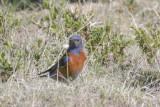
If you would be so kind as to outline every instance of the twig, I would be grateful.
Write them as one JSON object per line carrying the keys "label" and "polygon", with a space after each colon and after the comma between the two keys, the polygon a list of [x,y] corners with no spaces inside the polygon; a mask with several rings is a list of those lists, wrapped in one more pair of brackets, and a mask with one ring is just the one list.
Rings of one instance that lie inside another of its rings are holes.
{"label": "twig", "polygon": [[134,24],[137,29],[138,27],[136,23],[135,19],[132,14],[132,13],[127,10],[129,9],[126,9],[128,13],[132,18]]}
{"label": "twig", "polygon": [[42,26],[34,21],[34,20],[29,17],[26,13],[21,13],[24,15],[28,17],[31,22],[39,27],[39,28],[43,28],[43,26]]}

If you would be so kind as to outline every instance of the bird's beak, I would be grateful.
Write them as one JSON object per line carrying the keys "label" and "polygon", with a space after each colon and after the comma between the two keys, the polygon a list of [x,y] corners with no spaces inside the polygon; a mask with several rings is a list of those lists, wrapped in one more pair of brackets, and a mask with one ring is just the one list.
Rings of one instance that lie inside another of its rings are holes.
{"label": "bird's beak", "polygon": [[76,45],[75,44],[75,40],[73,39],[69,39],[69,46],[71,47],[75,47]]}
{"label": "bird's beak", "polygon": [[74,43],[74,39],[69,39],[70,44],[71,43]]}

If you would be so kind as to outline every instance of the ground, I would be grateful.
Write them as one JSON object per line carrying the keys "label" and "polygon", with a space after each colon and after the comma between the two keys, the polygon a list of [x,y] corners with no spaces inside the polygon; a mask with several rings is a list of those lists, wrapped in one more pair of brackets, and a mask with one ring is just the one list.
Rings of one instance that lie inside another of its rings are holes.
{"label": "ground", "polygon": [[[49,78],[39,78],[38,73],[47,69],[50,65],[55,63],[63,53],[62,51],[63,47],[62,46],[67,39],[66,37],[64,41],[60,41],[58,33],[56,34],[54,40],[53,37],[44,31],[44,29],[38,26],[41,22],[42,18],[49,13],[49,9],[39,9],[35,10],[29,10],[13,11],[13,17],[21,20],[20,24],[14,28],[5,26],[9,33],[6,32],[6,34],[11,35],[8,40],[9,40],[10,44],[15,44],[12,48],[8,50],[0,46],[6,54],[9,63],[13,63],[12,66],[15,71],[7,81],[8,82],[0,82],[0,107],[7,106],[76,106],[81,107],[96,106],[119,107],[158,107],[160,104],[160,94],[158,90],[160,86],[154,87],[147,87],[149,83],[141,85],[142,84],[135,84],[140,81],[139,77],[145,78],[144,80],[147,80],[143,74],[139,73],[141,71],[145,72],[148,71],[153,72],[159,70],[156,64],[152,66],[147,62],[146,57],[141,51],[138,45],[134,43],[128,47],[124,50],[127,56],[123,64],[130,64],[129,68],[123,69],[119,67],[119,64],[112,62],[108,65],[103,65],[96,61],[91,54],[87,51],[85,39],[83,39],[84,43],[84,46],[87,57],[83,71],[79,77],[75,81],[68,83],[63,83],[53,80]],[[119,34],[124,34],[126,39],[135,39],[135,34],[131,26],[133,26],[145,28],[145,24],[150,23],[154,24],[158,28],[160,27],[159,23],[160,19],[160,2],[155,0],[154,1],[146,0],[127,0],[129,1],[121,0],[109,0],[104,3],[100,2],[96,3],[87,3],[79,5],[75,3],[71,4],[66,3],[66,7],[74,11],[75,7],[83,12],[82,13],[86,14],[93,9],[95,16],[93,20],[93,24],[98,23],[99,25],[103,24],[107,20],[111,24],[112,28],[112,32]],[[19,57],[17,54],[24,55],[22,54],[26,52],[28,55],[20,59],[21,64],[21,68],[17,68],[18,63],[17,62]],[[38,47],[38,40],[42,41],[40,47]],[[42,56],[38,59],[38,54]],[[1,7],[2,12],[4,7]],[[54,4],[55,6],[58,4]],[[15,69],[19,69],[16,71]]]}

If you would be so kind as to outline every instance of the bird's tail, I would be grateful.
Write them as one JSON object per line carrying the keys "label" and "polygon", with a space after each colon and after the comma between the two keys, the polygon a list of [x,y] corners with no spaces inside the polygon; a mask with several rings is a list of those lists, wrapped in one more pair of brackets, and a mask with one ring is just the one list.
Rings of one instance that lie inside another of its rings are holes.
{"label": "bird's tail", "polygon": [[48,72],[50,71],[47,70],[38,74],[39,76]]}
{"label": "bird's tail", "polygon": [[39,76],[40,78],[47,77],[49,76],[46,74],[45,75],[41,75]]}
{"label": "bird's tail", "polygon": [[37,75],[41,78],[46,77],[48,77],[47,74],[44,74],[48,72],[49,71],[45,71],[40,73]]}
{"label": "bird's tail", "polygon": [[56,71],[56,66],[57,65],[53,66],[47,70],[42,72],[38,74],[40,77],[49,77],[47,76],[49,75],[44,73],[50,72],[48,73],[51,74],[49,73],[54,74],[55,69]]}

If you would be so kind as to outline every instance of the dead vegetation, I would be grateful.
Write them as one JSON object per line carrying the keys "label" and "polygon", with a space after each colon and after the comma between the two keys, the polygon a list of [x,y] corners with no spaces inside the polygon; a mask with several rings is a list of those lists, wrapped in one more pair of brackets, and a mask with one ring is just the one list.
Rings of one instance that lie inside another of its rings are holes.
{"label": "dead vegetation", "polygon": [[[111,31],[107,32],[111,35],[113,34],[124,35],[125,40],[134,40],[129,46],[124,49],[125,59],[120,63],[115,61],[112,53],[109,54],[109,60],[102,64],[103,60],[97,60],[94,55],[96,51],[92,53],[88,50],[88,41],[85,40],[84,35],[81,35],[84,41],[84,45],[87,55],[87,60],[83,72],[76,80],[68,84],[58,82],[48,78],[41,79],[36,75],[40,72],[43,71],[56,62],[63,53],[62,44],[69,40],[67,38],[74,32],[67,29],[63,26],[64,29],[56,28],[56,32],[50,25],[50,17],[45,17],[52,11],[48,9],[27,10],[6,12],[7,8],[1,7],[1,20],[5,23],[0,23],[0,48],[1,52],[0,63],[3,67],[0,64],[1,79],[5,78],[3,83],[0,81],[0,106],[81,106],[98,106],[121,107],[138,107],[147,106],[151,107],[160,105],[159,82],[159,65],[156,61],[152,64],[147,61],[147,54],[144,54],[135,39],[136,35],[134,31],[131,27],[139,28],[140,27],[146,30],[146,34],[149,32],[146,25],[150,23],[159,30],[160,26],[159,24],[160,18],[160,2],[155,0],[154,1],[146,0],[147,1],[139,0],[111,0],[104,3],[99,2],[97,3],[86,3],[79,5],[75,3],[70,4],[66,3],[64,8],[73,11],[77,8],[80,13],[87,15],[92,10],[94,10],[94,16],[93,20],[89,20],[89,26],[103,27],[106,20],[110,23]],[[7,75],[3,76],[5,72],[3,71],[9,71],[8,75],[11,75],[7,81]],[[61,4],[53,4],[55,7]],[[158,59],[159,59],[159,54],[156,50]],[[70,32],[68,36],[66,32]],[[77,32],[82,34],[85,32]],[[57,22],[59,23],[63,25],[62,22]]]}

